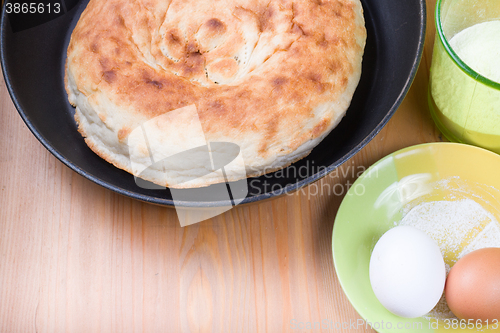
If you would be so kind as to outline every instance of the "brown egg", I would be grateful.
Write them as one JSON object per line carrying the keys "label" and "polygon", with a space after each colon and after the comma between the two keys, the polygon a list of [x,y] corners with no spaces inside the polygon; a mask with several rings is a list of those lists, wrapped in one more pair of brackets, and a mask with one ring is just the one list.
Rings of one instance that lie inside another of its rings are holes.
{"label": "brown egg", "polygon": [[490,321],[496,319],[500,321],[500,248],[486,248],[471,252],[460,259],[452,268],[447,278],[445,289],[445,295],[449,308],[458,318],[467,320],[471,319],[475,320]]}

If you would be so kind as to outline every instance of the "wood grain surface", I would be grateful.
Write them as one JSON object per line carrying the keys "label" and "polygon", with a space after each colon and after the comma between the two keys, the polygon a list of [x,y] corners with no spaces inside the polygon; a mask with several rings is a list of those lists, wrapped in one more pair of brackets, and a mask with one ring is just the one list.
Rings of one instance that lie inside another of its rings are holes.
{"label": "wood grain surface", "polygon": [[[3,81],[0,88],[0,332],[238,332],[293,332],[293,322],[316,322],[349,323],[360,318],[342,291],[334,270],[331,248],[332,227],[342,196],[329,191],[315,196],[316,189],[354,181],[357,176],[348,171],[354,168],[367,168],[381,158],[401,148],[420,143],[442,140],[428,113],[426,93],[435,30],[433,16],[435,0],[428,0],[428,29],[424,56],[414,83],[402,105],[388,124],[372,142],[334,174],[299,192],[282,198],[237,208],[210,220],[184,228],[180,227],[174,210],[142,203],[111,192],[76,174],[57,160],[32,135],[15,110]],[[373,332],[368,327],[342,329],[314,329],[307,332]]]}

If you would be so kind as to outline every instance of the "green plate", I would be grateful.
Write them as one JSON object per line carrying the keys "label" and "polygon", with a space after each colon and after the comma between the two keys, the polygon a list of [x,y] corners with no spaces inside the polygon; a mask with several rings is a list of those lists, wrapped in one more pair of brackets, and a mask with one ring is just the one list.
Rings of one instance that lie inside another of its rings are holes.
{"label": "green plate", "polygon": [[[367,324],[379,332],[454,332],[473,332],[477,330],[453,329],[450,322],[434,319],[419,318],[409,319],[396,316],[384,308],[377,299],[371,287],[369,279],[369,264],[371,253],[378,239],[387,231],[398,224],[402,217],[403,209],[426,201],[470,199],[477,201],[500,221],[500,192],[495,189],[500,189],[500,156],[487,150],[467,145],[452,143],[432,143],[407,148],[387,156],[368,169],[352,186],[341,204],[334,224],[332,244],[335,268],[341,285],[349,300]],[[460,193],[453,191],[453,186],[448,190],[435,185],[444,179],[460,183]],[[481,332],[489,331],[483,328]]]}

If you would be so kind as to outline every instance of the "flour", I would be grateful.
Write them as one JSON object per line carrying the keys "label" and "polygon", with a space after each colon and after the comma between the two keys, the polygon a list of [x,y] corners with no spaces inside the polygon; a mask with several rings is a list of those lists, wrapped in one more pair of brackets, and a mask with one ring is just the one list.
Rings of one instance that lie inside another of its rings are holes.
{"label": "flour", "polygon": [[450,45],[463,62],[464,62],[475,71],[493,81],[500,83],[500,21],[495,20],[474,25],[459,32],[449,41]]}
{"label": "flour", "polygon": [[[482,84],[473,79],[458,67],[441,45],[437,45],[434,52],[431,73],[431,94],[437,108],[435,111],[443,123],[458,140],[477,145],[499,152],[500,120],[500,94],[498,90]],[[461,31],[452,37],[449,43],[453,50],[464,63],[481,75],[493,81],[500,83],[500,20],[476,24]]]}
{"label": "flour", "polygon": [[[474,200],[467,198],[453,201],[448,200],[425,202],[414,207],[406,213],[400,224],[412,226],[425,232],[438,243],[445,260],[447,275],[455,262],[466,254],[475,250],[487,247],[500,247],[500,224],[494,216]],[[446,319],[455,317],[448,307],[444,294],[433,310],[424,317],[432,319]],[[440,182],[438,187],[447,186],[448,183]]]}
{"label": "flour", "polygon": [[[401,221],[400,225],[405,225],[412,226],[425,232],[438,243],[444,257],[447,257],[449,253],[458,254],[473,238],[479,234],[484,227],[492,223],[498,223],[493,215],[487,211],[478,203],[470,199],[464,199],[455,201],[439,201],[423,203],[413,208]],[[500,247],[500,239],[498,236],[497,243]],[[494,244],[496,240],[491,240]]]}

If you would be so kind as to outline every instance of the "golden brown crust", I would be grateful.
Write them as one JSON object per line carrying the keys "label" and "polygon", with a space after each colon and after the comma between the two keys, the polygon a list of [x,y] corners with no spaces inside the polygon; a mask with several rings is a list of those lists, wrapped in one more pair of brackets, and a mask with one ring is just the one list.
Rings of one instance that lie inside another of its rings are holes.
{"label": "golden brown crust", "polygon": [[[82,95],[108,129],[116,133],[118,142],[124,142],[133,129],[145,121],[189,105],[195,105],[207,140],[227,140],[237,143],[244,152],[245,162],[271,166],[277,157],[291,154],[306,143],[321,138],[333,128],[344,114],[360,75],[361,62],[366,34],[359,0],[236,1],[152,0],[125,1],[121,0],[91,0],[73,32],[68,50],[67,70],[71,75],[74,88],[67,83],[68,94]],[[126,165],[113,160],[113,156],[96,148],[97,140],[88,145],[102,157],[126,170]],[[104,111],[103,99],[113,105],[112,111]],[[274,170],[291,163],[284,157],[282,165],[275,165]],[[87,137],[94,134],[82,130]],[[293,161],[305,156],[309,151],[305,152]],[[120,109],[119,115],[110,113]]]}

